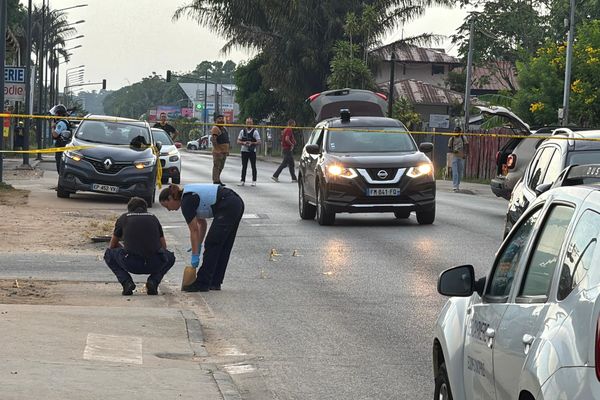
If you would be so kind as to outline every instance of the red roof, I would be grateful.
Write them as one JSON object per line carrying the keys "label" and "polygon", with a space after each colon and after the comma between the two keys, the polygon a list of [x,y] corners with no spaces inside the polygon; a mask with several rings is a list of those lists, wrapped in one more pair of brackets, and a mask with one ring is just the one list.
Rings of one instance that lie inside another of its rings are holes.
{"label": "red roof", "polygon": [[451,90],[446,88],[436,86],[413,79],[407,79],[405,80],[397,81],[394,86],[394,94],[396,98],[403,97],[407,98],[411,104],[441,105],[451,105],[457,103],[461,103],[463,100],[463,94]]}

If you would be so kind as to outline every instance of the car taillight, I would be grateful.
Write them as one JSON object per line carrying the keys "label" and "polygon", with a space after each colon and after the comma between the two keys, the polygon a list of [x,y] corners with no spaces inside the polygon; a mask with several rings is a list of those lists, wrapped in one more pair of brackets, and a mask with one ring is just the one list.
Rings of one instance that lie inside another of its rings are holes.
{"label": "car taillight", "polygon": [[374,93],[378,96],[384,100],[387,101],[387,96],[385,94],[381,93]]}
{"label": "car taillight", "polygon": [[317,94],[314,94],[310,96],[309,95],[308,101],[311,102],[313,101],[320,96],[320,93],[315,93]]}
{"label": "car taillight", "polygon": [[516,165],[517,161],[517,158],[515,154],[511,154],[507,157],[507,161],[506,164],[509,169],[513,169]]}
{"label": "car taillight", "polygon": [[597,327],[595,341],[595,370],[597,378],[600,382],[600,316],[597,323]]}
{"label": "car taillight", "polygon": [[497,166],[499,164],[500,160],[501,153],[499,150],[496,154],[495,161]]}

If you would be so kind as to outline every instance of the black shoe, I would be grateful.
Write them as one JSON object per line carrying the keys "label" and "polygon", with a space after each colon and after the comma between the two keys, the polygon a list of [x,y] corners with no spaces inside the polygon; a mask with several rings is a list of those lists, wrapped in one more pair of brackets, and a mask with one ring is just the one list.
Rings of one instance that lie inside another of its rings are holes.
{"label": "black shoe", "polygon": [[146,287],[147,295],[157,295],[158,293],[158,285],[152,280],[148,279],[146,283]]}
{"label": "black shoe", "polygon": [[221,286],[220,284],[218,285],[212,285],[210,286],[210,290],[214,290],[219,291],[221,290]]}
{"label": "black shoe", "polygon": [[222,186],[226,186],[225,184],[219,181],[217,182],[213,182],[213,184],[214,184]]}
{"label": "black shoe", "polygon": [[208,292],[210,288],[207,286],[200,286],[195,282],[191,284],[182,288],[182,291],[189,292]]}
{"label": "black shoe", "polygon": [[128,281],[123,283],[122,284],[123,289],[122,291],[122,295],[125,296],[129,296],[133,294],[133,290],[135,290],[136,286],[134,282],[132,281]]}

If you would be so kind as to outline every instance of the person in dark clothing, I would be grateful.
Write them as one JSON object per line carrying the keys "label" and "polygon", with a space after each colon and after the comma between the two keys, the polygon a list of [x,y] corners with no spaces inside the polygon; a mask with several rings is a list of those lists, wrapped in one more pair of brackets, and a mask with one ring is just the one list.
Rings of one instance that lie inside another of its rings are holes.
{"label": "person in dark clothing", "polygon": [[[188,225],[192,250],[191,265],[195,268],[199,267],[202,242],[205,248],[201,266],[198,271],[196,281],[190,285],[183,287],[183,291],[194,292],[205,292],[211,290],[220,290],[241,219],[244,212],[244,203],[240,196],[231,189],[215,184],[195,184],[185,185],[182,189],[173,184],[160,193],[159,200],[161,205],[171,211],[180,209]],[[207,233],[207,218],[214,218]]]}
{"label": "person in dark clothing", "polygon": [[21,148],[23,148],[24,144],[24,122],[22,121],[18,121],[14,128],[14,149]]}
{"label": "person in dark clothing", "polygon": [[[158,295],[158,287],[164,276],[175,263],[175,256],[172,252],[168,251],[161,224],[153,214],[147,212],[147,203],[142,198],[134,197],[128,201],[128,212],[123,214],[117,219],[109,247],[105,252],[104,259],[108,267],[113,271],[123,288],[122,295],[131,295],[136,286],[130,274],[149,274],[146,284],[147,295]],[[122,239],[124,243],[123,248],[118,241]]]}
{"label": "person in dark clothing", "polygon": [[296,144],[296,141],[294,137],[293,128],[296,124],[292,118],[288,122],[287,126],[283,131],[281,141],[283,160],[271,178],[274,182],[279,182],[279,175],[287,165],[291,178],[292,183],[297,182],[297,178],[295,174],[295,163],[293,157],[293,149]]}
{"label": "person in dark clothing", "polygon": [[245,184],[248,161],[250,161],[252,170],[252,186],[256,186],[257,177],[256,156],[256,146],[260,144],[260,135],[257,129],[252,127],[254,123],[252,118],[246,118],[246,127],[241,130],[238,137],[237,143],[241,145],[241,155],[242,163],[241,180],[238,186],[244,186]]}
{"label": "person in dark clothing", "polygon": [[158,128],[163,130],[169,134],[169,135],[174,142],[179,133],[176,129],[176,128],[171,125],[167,122],[167,117],[166,113],[162,112],[160,115],[160,121],[154,124],[153,128]]}
{"label": "person in dark clothing", "polygon": [[221,173],[224,168],[225,163],[230,150],[230,143],[229,134],[226,128],[220,124],[225,124],[224,115],[217,113],[214,116],[215,125],[212,127],[210,132],[211,136],[213,163],[212,178],[214,184],[218,184],[225,186],[221,181]]}
{"label": "person in dark clothing", "polygon": [[[63,118],[67,116],[67,110],[65,106],[61,104],[53,106],[49,111],[51,115],[59,117],[55,119],[55,124],[54,128],[52,132],[52,137],[54,140],[54,146],[57,148],[61,147],[65,147],[68,142],[70,138],[71,132],[71,126],[69,121]],[[60,163],[63,152],[56,152],[55,156],[57,172],[60,174]]]}

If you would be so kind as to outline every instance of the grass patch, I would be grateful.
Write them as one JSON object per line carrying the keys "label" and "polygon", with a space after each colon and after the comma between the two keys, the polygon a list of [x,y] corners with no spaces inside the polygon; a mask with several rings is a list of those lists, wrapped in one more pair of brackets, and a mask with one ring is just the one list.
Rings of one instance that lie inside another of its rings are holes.
{"label": "grass patch", "polygon": [[5,191],[14,190],[14,188],[10,185],[3,182],[0,182],[0,189],[1,191]]}
{"label": "grass patch", "polygon": [[3,182],[0,182],[0,205],[12,206],[16,206],[26,204],[28,196],[30,191],[26,190],[18,189],[13,188],[12,186]]}

